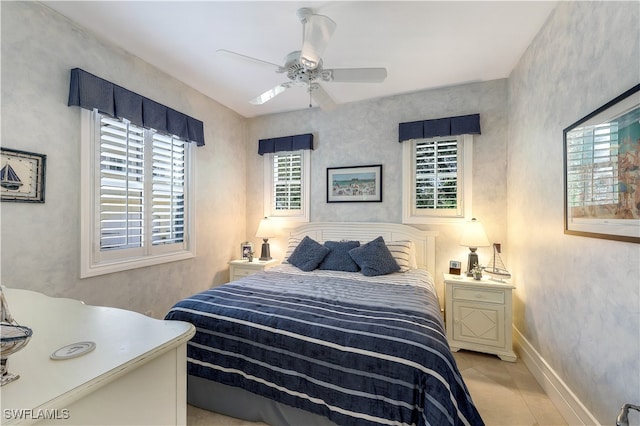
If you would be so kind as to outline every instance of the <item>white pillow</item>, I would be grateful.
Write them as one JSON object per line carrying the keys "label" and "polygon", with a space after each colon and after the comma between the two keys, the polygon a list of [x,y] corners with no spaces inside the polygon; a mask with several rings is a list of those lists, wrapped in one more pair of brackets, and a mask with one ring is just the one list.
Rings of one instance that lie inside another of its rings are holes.
{"label": "white pillow", "polygon": [[417,269],[418,267],[417,260],[417,256],[415,247],[415,243],[411,240],[410,264],[410,268],[413,269]]}
{"label": "white pillow", "polygon": [[283,263],[287,264],[288,262],[289,264],[288,259],[292,254],[293,252],[300,243],[302,240],[302,238],[293,237],[289,237],[288,243],[284,258]]}
{"label": "white pillow", "polygon": [[406,272],[412,269],[417,269],[417,264],[414,243],[409,240],[398,241],[386,242],[387,247],[400,267],[400,272]]}

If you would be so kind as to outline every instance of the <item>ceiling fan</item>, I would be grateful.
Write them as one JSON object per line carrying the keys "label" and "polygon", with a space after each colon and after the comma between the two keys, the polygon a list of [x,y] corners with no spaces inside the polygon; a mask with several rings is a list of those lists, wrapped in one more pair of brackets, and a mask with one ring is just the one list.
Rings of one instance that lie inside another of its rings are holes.
{"label": "ceiling fan", "polygon": [[302,8],[297,11],[297,17],[303,25],[303,42],[301,50],[289,53],[284,59],[284,65],[280,65],[224,49],[219,49],[216,53],[230,55],[243,59],[271,66],[275,68],[276,73],[285,73],[289,81],[279,84],[248,102],[255,105],[264,104],[279,94],[292,87],[305,87],[310,96],[310,108],[311,106],[311,97],[323,110],[331,110],[337,105],[319,83],[339,82],[356,83],[379,83],[384,81],[387,75],[386,68],[354,68],[324,69],[321,57],[336,27],[336,23],[327,16],[315,14],[308,8]]}

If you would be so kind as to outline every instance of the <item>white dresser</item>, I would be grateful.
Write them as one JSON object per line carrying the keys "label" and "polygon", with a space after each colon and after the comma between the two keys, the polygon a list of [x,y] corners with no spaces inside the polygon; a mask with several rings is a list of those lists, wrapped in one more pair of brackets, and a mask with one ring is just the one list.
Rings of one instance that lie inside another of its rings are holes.
{"label": "white dresser", "polygon": [[[27,290],[5,289],[5,295],[12,315],[17,322],[32,329],[34,334],[27,346],[9,357],[7,371],[21,375],[19,379],[0,388],[1,398],[0,406],[1,424],[128,425],[186,425],[186,342],[196,333],[193,325],[184,322],[156,320],[134,312],[114,308],[90,306],[71,299],[53,298]],[[79,357],[60,360],[51,359],[51,353],[64,346],[83,341],[95,342],[95,349]]]}
{"label": "white dresser", "polygon": [[455,352],[461,349],[465,349],[498,355],[502,360],[514,362],[517,358],[512,346],[512,291],[515,287],[510,284],[486,279],[478,280],[461,275],[444,274],[445,292],[445,317],[447,338],[451,348]]}

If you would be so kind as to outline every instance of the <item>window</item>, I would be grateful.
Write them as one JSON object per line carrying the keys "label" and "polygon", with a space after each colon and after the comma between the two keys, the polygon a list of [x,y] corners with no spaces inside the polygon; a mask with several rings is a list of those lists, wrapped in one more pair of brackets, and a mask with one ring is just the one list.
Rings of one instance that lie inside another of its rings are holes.
{"label": "window", "polygon": [[94,111],[82,110],[82,223],[81,278],[193,257],[194,242],[190,240],[189,225],[192,221],[193,210],[190,204],[190,169],[189,154],[191,144],[176,137],[162,134]]}
{"label": "window", "polygon": [[265,167],[265,183],[264,194],[265,216],[276,218],[285,218],[292,221],[309,222],[309,190],[310,150],[299,150],[297,151],[277,152],[264,155]]}
{"label": "window", "polygon": [[403,144],[403,223],[445,223],[459,221],[471,216],[471,192],[472,136],[468,135],[406,140]]}

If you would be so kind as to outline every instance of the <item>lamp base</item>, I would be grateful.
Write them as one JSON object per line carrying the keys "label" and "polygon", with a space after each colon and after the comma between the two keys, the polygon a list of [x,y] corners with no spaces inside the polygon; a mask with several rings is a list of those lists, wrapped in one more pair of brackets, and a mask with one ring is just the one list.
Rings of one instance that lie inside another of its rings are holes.
{"label": "lamp base", "polygon": [[479,261],[478,256],[476,252],[477,248],[470,248],[470,252],[468,256],[468,264],[466,273],[467,277],[472,277],[473,275],[472,270],[474,267],[474,265],[479,264]]}
{"label": "lamp base", "polygon": [[261,261],[265,261],[273,259],[270,255],[270,247],[268,241],[268,239],[263,239],[263,242],[261,250],[261,257],[258,259]]}

